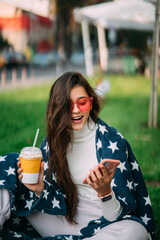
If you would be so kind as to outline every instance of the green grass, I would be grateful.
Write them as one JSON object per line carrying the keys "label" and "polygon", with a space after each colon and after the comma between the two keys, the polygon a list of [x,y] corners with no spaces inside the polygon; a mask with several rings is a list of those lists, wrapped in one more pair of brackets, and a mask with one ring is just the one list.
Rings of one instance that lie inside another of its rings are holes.
{"label": "green grass", "polygon": [[[108,75],[104,76],[110,81],[111,88],[104,100],[104,105],[100,115],[102,119],[119,130],[124,137],[128,140],[138,161],[145,179],[150,196],[153,208],[157,231],[157,239],[160,239],[160,225],[159,221],[160,205],[160,153],[159,149],[160,135],[160,128],[154,129],[147,128],[148,120],[148,115],[151,81],[143,77],[137,76],[117,76]],[[0,108],[1,112],[0,117],[0,155],[10,152],[19,152],[25,146],[32,145],[37,128],[40,128],[39,138],[38,136],[37,146],[39,146],[46,133],[45,114],[51,82],[44,85],[27,88],[26,90],[20,89],[4,92],[0,92]],[[91,81],[92,85],[95,86],[99,76],[95,76]],[[160,97],[159,99],[158,112],[160,112]],[[160,117],[158,114],[158,122],[160,122]],[[158,91],[160,94],[160,85]]]}
{"label": "green grass", "polygon": [[0,107],[1,111],[0,118],[0,154],[8,152],[19,152],[24,146],[28,145],[32,145],[37,128],[40,128],[40,131],[37,143],[39,147],[40,143],[45,135],[45,116],[46,108],[50,85],[48,85],[30,88],[26,89],[28,90],[20,89],[3,93],[1,91],[0,98]]}
{"label": "green grass", "polygon": [[[150,80],[140,77],[134,77],[114,76],[107,77],[110,81],[111,87],[111,91],[107,95],[104,101],[104,107],[102,111],[100,116],[108,123],[118,129],[121,133],[130,143],[140,165],[143,171],[144,176],[146,180],[160,180],[160,153],[159,149],[160,133],[160,128],[156,129],[148,129],[148,113],[150,93]],[[159,100],[159,107],[158,112],[160,112],[160,97]],[[160,93],[160,87],[159,90]]]}
{"label": "green grass", "polygon": [[160,240],[160,223],[159,219],[160,213],[160,186],[155,187],[151,186],[146,185],[148,186],[147,187],[151,200],[153,211],[156,228],[157,234],[157,240]]}

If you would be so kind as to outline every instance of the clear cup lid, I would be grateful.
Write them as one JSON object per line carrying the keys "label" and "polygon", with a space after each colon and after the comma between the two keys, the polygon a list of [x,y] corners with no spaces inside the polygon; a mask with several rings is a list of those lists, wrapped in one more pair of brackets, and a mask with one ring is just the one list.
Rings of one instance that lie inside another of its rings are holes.
{"label": "clear cup lid", "polygon": [[21,150],[20,155],[20,156],[25,157],[42,157],[42,153],[40,149],[36,147],[25,147]]}

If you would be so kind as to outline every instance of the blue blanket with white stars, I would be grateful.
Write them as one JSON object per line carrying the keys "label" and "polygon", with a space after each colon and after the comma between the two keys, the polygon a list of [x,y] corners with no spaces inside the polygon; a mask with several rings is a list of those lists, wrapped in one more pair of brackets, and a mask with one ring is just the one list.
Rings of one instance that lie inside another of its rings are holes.
{"label": "blue blanket with white stars", "polygon": [[[8,189],[11,195],[11,205],[12,213],[10,219],[5,222],[1,231],[0,236],[2,240],[21,239],[29,240],[48,239],[53,239],[78,240],[93,236],[100,229],[112,223],[106,220],[103,216],[99,219],[93,219],[85,228],[81,229],[79,235],[58,235],[50,237],[42,237],[34,230],[25,217],[31,213],[34,210],[42,211],[49,214],[58,215],[65,215],[66,211],[65,197],[61,189],[57,187],[56,180],[53,174],[50,183],[44,176],[45,187],[43,193],[38,199],[33,192],[29,190],[18,180],[17,171],[17,164],[19,153],[9,153],[0,157],[0,167],[1,171],[0,178],[0,188],[4,188]],[[122,212],[115,221],[121,221],[124,219],[131,219],[140,222],[147,230],[150,236],[150,239],[155,240],[155,228],[151,204],[144,180],[139,166],[129,144],[123,136],[115,129],[109,126],[98,117],[97,123],[96,138],[96,150],[98,163],[104,158],[117,159],[121,161],[116,171],[112,183],[112,188],[118,200],[123,208]],[[49,152],[48,148],[47,139],[45,138],[42,143],[41,148],[43,155],[43,161],[45,161],[45,174],[48,167],[48,159],[45,154]]]}

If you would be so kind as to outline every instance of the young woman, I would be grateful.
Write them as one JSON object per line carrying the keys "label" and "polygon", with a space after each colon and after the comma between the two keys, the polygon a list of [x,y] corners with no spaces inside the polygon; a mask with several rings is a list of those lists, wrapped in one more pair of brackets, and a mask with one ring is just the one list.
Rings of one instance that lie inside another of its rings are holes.
{"label": "young woman", "polygon": [[[0,188],[8,191],[11,197],[12,215],[4,224],[2,230],[3,236],[13,236],[13,230],[20,239],[68,239],[115,240],[119,239],[128,240],[140,240],[155,239],[155,229],[153,219],[152,209],[146,187],[140,169],[129,144],[126,140],[117,130],[103,122],[98,116],[100,109],[100,104],[97,95],[84,77],[80,73],[68,72],[57,79],[51,89],[46,113],[47,121],[47,136],[43,141],[41,147],[43,157],[38,184],[22,184],[21,181],[23,176],[20,162],[17,163],[18,154],[8,154],[1,157],[1,165],[5,173],[0,176]],[[106,158],[111,159],[118,159],[121,163],[110,175],[101,161]],[[21,226],[26,220],[28,228],[24,230]],[[16,170],[19,174],[17,180]],[[7,173],[11,173],[8,178]]]}

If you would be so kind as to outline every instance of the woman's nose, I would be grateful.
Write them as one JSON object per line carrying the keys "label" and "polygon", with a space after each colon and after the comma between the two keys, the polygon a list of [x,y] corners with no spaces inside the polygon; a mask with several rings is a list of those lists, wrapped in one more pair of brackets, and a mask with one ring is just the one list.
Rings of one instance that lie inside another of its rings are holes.
{"label": "woman's nose", "polygon": [[72,113],[75,113],[80,112],[80,111],[76,103],[74,103]]}

